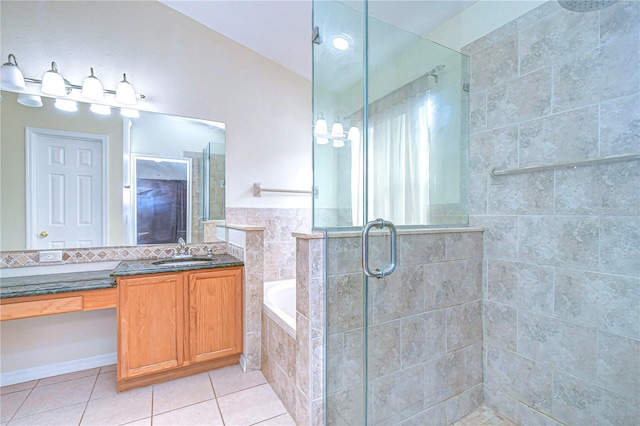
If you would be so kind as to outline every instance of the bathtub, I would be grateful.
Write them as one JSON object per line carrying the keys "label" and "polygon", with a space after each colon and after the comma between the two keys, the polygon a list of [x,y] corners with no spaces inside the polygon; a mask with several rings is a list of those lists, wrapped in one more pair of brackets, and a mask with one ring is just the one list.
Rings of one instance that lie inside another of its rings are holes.
{"label": "bathtub", "polygon": [[295,279],[284,280],[267,282],[264,283],[264,303],[263,308],[266,314],[283,328],[289,334],[295,338],[296,320],[296,284]]}

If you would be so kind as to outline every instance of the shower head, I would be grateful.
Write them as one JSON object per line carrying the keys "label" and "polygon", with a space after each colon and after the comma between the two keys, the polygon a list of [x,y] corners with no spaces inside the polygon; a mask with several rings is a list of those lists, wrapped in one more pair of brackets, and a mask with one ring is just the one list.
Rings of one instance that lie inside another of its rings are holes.
{"label": "shower head", "polygon": [[576,12],[586,12],[600,10],[612,5],[619,0],[558,0],[559,5],[564,8],[571,11]]}

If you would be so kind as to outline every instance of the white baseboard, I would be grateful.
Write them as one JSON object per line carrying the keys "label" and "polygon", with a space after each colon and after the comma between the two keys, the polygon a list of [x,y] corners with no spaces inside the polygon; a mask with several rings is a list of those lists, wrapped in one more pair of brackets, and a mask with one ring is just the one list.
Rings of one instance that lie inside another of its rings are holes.
{"label": "white baseboard", "polygon": [[99,367],[115,364],[117,359],[116,352],[106,354],[53,364],[0,373],[0,385],[5,386],[59,375]]}

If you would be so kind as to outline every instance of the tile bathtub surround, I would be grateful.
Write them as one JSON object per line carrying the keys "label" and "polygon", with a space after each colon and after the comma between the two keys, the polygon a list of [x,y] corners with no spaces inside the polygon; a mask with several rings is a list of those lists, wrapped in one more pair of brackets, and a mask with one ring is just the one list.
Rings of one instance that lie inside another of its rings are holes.
{"label": "tile bathtub surround", "polygon": [[265,281],[271,281],[295,278],[296,257],[296,241],[292,234],[294,232],[309,232],[311,228],[311,209],[246,208],[228,207],[226,211],[226,223],[231,224],[239,224],[263,226],[265,230],[264,235],[264,248],[265,252],[264,263],[264,275]]}
{"label": "tile bathtub surround", "polygon": [[143,425],[206,425],[248,425],[263,424],[296,425],[260,371],[245,373],[236,365],[117,394],[115,365],[9,386],[2,387],[0,410],[2,424],[15,425],[57,424],[72,425],[138,424]]}
{"label": "tile bathtub surround", "polygon": [[640,152],[640,2],[623,0],[599,12],[575,13],[560,8],[556,2],[549,2],[467,46],[463,51],[470,55],[472,80],[470,97],[472,117],[470,148],[471,225],[484,227],[483,297],[484,371],[485,403],[520,424],[636,424],[640,414],[640,365],[637,360],[640,349],[640,162],[633,161],[492,178],[488,175],[492,167],[507,168]]}
{"label": "tile bathtub surround", "polygon": [[[482,232],[470,229],[467,233],[453,230],[407,233],[398,235],[398,267],[395,273],[381,280],[369,279],[369,293],[364,295],[362,274],[359,270],[361,261],[361,238],[354,236],[329,236],[329,243],[326,327],[328,331],[327,364],[327,395],[329,408],[326,414],[329,424],[358,424],[362,421],[363,339],[363,303],[366,296],[369,300],[368,370],[370,397],[369,419],[372,424],[395,424],[454,423],[477,408],[483,402],[482,345]],[[372,264],[378,257],[382,262],[389,256],[384,250],[375,250],[388,244],[380,244],[372,237]]]}

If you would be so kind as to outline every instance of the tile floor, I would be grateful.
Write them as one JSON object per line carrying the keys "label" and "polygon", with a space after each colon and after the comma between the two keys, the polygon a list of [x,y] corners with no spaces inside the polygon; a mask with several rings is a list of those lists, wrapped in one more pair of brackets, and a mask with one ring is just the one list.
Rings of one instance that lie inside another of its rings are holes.
{"label": "tile floor", "polygon": [[155,385],[117,393],[115,366],[102,367],[14,385],[2,387],[0,399],[0,425],[20,425],[182,425],[296,425],[260,371],[244,372],[236,365]]}
{"label": "tile floor", "polygon": [[516,424],[503,417],[485,405],[481,405],[478,409],[474,411],[465,417],[459,420],[451,426],[516,426]]}

